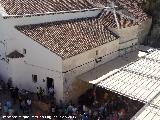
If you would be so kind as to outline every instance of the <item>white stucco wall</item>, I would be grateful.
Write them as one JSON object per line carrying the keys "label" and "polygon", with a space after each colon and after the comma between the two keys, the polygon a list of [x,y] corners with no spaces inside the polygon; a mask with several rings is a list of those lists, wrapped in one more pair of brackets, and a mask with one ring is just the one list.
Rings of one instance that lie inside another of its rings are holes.
{"label": "white stucco wall", "polygon": [[[62,77],[61,73],[57,73],[53,71],[40,67],[29,65],[24,62],[24,59],[26,58],[21,58],[19,59],[14,59],[10,60],[10,64],[13,71],[12,70],[12,75],[13,85],[16,86],[17,86],[22,89],[26,89],[27,90],[36,92],[36,88],[38,87],[42,87],[45,91],[46,89],[46,81],[47,83],[46,77],[49,77],[54,79],[54,83],[55,95],[57,99],[58,100],[63,99],[63,84]],[[32,79],[32,74],[37,75],[38,80],[37,81],[35,84]]]}
{"label": "white stucco wall", "polygon": [[9,77],[9,71],[8,66],[9,68],[8,64],[9,65],[6,58],[6,52],[5,54],[6,48],[6,42],[2,40],[0,40],[0,80],[3,80],[7,82],[7,81]]}
{"label": "white stucco wall", "polygon": [[[22,88],[24,88],[31,91],[35,91],[36,89],[36,87],[40,87],[40,86],[46,90],[46,81],[46,77],[49,77],[54,79],[55,90],[57,99],[63,99],[63,88],[62,69],[62,61],[61,57],[58,56],[42,46],[28,37],[23,34],[17,30],[16,29],[9,29],[8,32],[3,32],[6,37],[7,35],[7,33],[13,33],[13,30],[14,30],[14,34],[10,35],[6,40],[7,44],[7,49],[6,53],[8,54],[13,51],[16,50],[17,50],[22,53],[23,53],[23,49],[26,49],[26,53],[24,58],[22,59],[10,59],[9,63],[12,74],[11,76],[13,81],[13,84],[16,85],[16,84]],[[32,74],[38,75],[38,82],[36,83],[32,82]],[[43,78],[45,81],[45,82],[43,82]]]}
{"label": "white stucco wall", "polygon": [[[0,79],[5,80],[3,81],[7,81],[9,77],[9,72],[10,72],[8,68],[8,63],[6,61],[6,48],[7,50],[6,40],[2,37],[4,36],[3,33],[3,29],[1,29],[0,32]],[[0,25],[2,28],[3,22],[2,23],[3,19],[0,17]]]}

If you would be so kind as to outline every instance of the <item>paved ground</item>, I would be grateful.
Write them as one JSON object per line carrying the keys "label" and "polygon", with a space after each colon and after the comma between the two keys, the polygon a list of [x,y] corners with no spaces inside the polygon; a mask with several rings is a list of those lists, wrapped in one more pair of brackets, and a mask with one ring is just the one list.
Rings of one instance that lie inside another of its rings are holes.
{"label": "paved ground", "polygon": [[116,58],[97,67],[96,67],[93,69],[77,77],[79,78],[79,79],[84,81],[86,82],[90,82],[96,80],[98,78],[102,77],[102,76],[110,73],[114,70],[119,69],[119,68],[124,66],[129,63],[132,62],[138,58],[138,55],[139,51],[133,51],[135,52],[130,52],[130,53],[123,56],[117,57]]}
{"label": "paved ground", "polygon": [[140,57],[140,51],[147,51],[152,48],[145,46],[141,45],[143,46],[138,46],[140,47],[136,50],[123,55],[123,56],[116,57],[116,58],[99,66],[94,68],[94,69],[91,70],[78,76],[77,78],[88,83],[88,82],[93,83],[95,83],[100,82],[98,81],[102,79],[98,79],[96,78],[101,78],[102,76],[112,74],[112,70],[113,71],[122,67],[134,61]]}

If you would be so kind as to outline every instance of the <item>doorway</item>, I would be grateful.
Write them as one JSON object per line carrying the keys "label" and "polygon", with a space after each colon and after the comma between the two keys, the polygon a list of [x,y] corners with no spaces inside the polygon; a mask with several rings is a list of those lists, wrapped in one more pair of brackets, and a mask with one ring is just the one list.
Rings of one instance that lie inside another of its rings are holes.
{"label": "doorway", "polygon": [[52,85],[54,89],[54,79],[52,78],[47,77],[47,86],[48,90]]}

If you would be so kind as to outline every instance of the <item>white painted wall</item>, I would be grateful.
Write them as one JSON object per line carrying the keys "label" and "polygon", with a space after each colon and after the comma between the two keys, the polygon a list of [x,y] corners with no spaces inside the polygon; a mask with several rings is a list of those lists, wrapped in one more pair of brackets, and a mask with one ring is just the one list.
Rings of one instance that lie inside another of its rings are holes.
{"label": "white painted wall", "polygon": [[[0,79],[5,80],[3,81],[7,81],[10,76],[9,75],[10,72],[8,67],[9,67],[7,62],[6,61],[6,50],[7,48],[6,41],[7,40],[3,39],[4,34],[3,36],[3,29],[1,29],[0,32]],[[3,22],[3,20],[0,16],[0,26],[4,25],[3,24],[2,20]],[[5,57],[5,61],[4,59]]]}
{"label": "white painted wall", "polygon": [[[37,86],[41,86],[42,88],[46,88],[46,82],[42,82],[44,78],[46,81],[46,77],[50,77],[54,79],[55,88],[56,96],[58,99],[62,99],[63,97],[63,88],[62,69],[62,61],[61,57],[58,56],[50,51],[31,39],[15,29],[9,29],[8,32],[4,32],[5,36],[7,36],[7,33],[13,33],[14,30],[14,34],[10,35],[6,40],[7,44],[7,54],[15,50],[17,50],[22,53],[24,48],[26,49],[26,53],[24,58],[22,59],[10,59],[9,66],[10,64],[10,68],[12,71],[12,77],[11,75],[14,84],[16,85],[18,82],[18,86],[20,86],[28,90],[35,91]],[[34,74],[38,75],[38,82],[36,83],[32,82],[32,74]],[[26,62],[27,64],[24,63]]]}
{"label": "white painted wall", "polygon": [[7,62],[6,55],[5,50],[6,52],[6,46],[5,41],[0,41],[0,80],[2,80],[7,81],[9,77],[9,67],[8,69],[9,65],[8,67],[9,64]]}
{"label": "white painted wall", "polygon": [[[10,60],[10,64],[13,70],[12,73],[13,85],[16,86],[16,84],[19,88],[28,90],[36,92],[36,88],[41,86],[45,91],[46,89],[46,81],[47,83],[46,77],[49,77],[54,79],[54,86],[57,100],[63,99],[63,83],[62,74],[58,73],[56,73],[53,71],[48,70],[44,68],[32,66],[27,64],[24,62],[25,58],[21,58],[19,59],[14,59]],[[37,83],[34,83],[32,80],[32,74],[38,75],[37,76],[38,78]],[[44,79],[45,81],[42,80]]]}

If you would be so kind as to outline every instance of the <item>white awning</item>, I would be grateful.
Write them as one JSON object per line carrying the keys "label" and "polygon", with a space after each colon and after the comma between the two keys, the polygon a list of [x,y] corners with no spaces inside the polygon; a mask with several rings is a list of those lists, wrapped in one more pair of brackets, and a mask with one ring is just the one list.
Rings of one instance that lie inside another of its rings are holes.
{"label": "white awning", "polygon": [[104,79],[99,83],[97,85],[106,89],[120,94],[128,97],[132,99],[147,103],[131,120],[160,120],[160,50],[155,50],[155,49],[151,51],[150,52],[150,53],[142,58],[138,59],[138,60],[127,65],[117,71],[111,75]]}
{"label": "white awning", "polygon": [[149,102],[153,97],[159,93],[160,89],[160,81],[159,81],[155,79],[149,78],[139,75],[122,70],[117,73],[100,82],[98,85],[99,86],[107,89],[108,90],[115,92],[128,97],[134,99],[144,102]]}
{"label": "white awning", "polygon": [[139,113],[139,115],[132,118],[131,120],[160,120],[160,110],[150,106],[148,106],[145,108],[144,109],[141,113],[140,115]]}
{"label": "white awning", "polygon": [[160,52],[159,50],[155,50],[143,58],[138,59],[138,60],[127,65],[117,71],[111,75],[104,79],[99,83],[97,85],[108,90],[115,92],[133,99],[136,100],[146,103],[150,102],[160,91]]}
{"label": "white awning", "polygon": [[156,60],[156,61],[160,61],[160,50],[155,50],[150,54],[145,57],[148,58]]}
{"label": "white awning", "polygon": [[160,93],[156,95],[154,99],[153,99],[148,103],[138,112],[137,112],[135,116],[131,118],[133,119],[130,120],[160,120]]}
{"label": "white awning", "polygon": [[159,94],[154,98],[150,104],[150,106],[152,106],[158,109],[160,109],[160,91]]}

